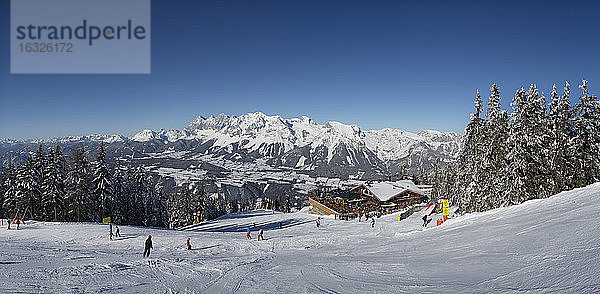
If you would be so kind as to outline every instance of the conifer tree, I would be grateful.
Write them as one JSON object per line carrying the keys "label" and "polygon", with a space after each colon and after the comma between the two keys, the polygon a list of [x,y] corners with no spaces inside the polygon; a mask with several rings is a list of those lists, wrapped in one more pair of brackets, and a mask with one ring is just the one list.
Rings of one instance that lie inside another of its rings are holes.
{"label": "conifer tree", "polygon": [[547,128],[545,100],[533,84],[528,91],[521,89],[517,91],[512,103],[513,111],[510,116],[510,132],[508,140],[508,153],[507,158],[509,163],[506,170],[506,190],[500,206],[518,204],[531,199],[548,197],[550,192],[549,188],[552,184],[551,175],[548,169],[548,151],[549,133]]}
{"label": "conifer tree", "polygon": [[43,203],[42,198],[42,186],[44,179],[44,170],[47,164],[47,162],[43,148],[42,144],[40,144],[35,154],[31,159],[30,171],[31,181],[30,201],[31,199],[30,207],[33,217],[37,219],[43,219],[44,211]]}
{"label": "conifer tree", "polygon": [[6,175],[5,173],[5,169],[3,167],[0,171],[0,217],[1,219],[4,215],[3,205],[5,197],[5,190],[4,179]]}
{"label": "conifer tree", "polygon": [[16,206],[17,189],[16,180],[16,169],[14,165],[12,159],[7,166],[3,171],[2,183],[3,189],[3,201],[2,205],[3,209],[3,217],[8,218],[14,217]]}
{"label": "conifer tree", "polygon": [[168,227],[169,221],[168,205],[169,197],[165,190],[164,184],[160,179],[155,186],[155,190],[157,195],[158,207],[157,223],[156,225],[160,227]]}
{"label": "conifer tree", "polygon": [[184,185],[179,192],[172,195],[169,207],[170,223],[171,228],[175,228],[187,225],[189,224],[191,211],[190,212],[192,192],[190,190],[188,185]]}
{"label": "conifer tree", "polygon": [[144,208],[145,213],[144,224],[146,226],[156,226],[158,222],[159,208],[157,201],[157,194],[154,188],[152,176],[143,169],[141,169],[141,180],[143,184]]}
{"label": "conifer tree", "polygon": [[582,96],[580,96],[579,101],[575,107],[576,115],[574,120],[574,124],[576,129],[573,141],[573,148],[576,152],[574,157],[575,167],[574,186],[581,187],[595,182],[600,179],[600,164],[599,160],[600,156],[599,148],[600,140],[600,105],[597,97],[589,93],[587,81],[583,80],[582,85],[578,86],[582,89]]}
{"label": "conifer tree", "polygon": [[570,144],[572,136],[574,137],[575,128],[573,124],[574,112],[570,104],[569,95],[570,97],[570,85],[566,81],[563,94],[559,96],[556,89],[556,85],[553,86],[549,108],[548,117],[548,125],[550,137],[548,160],[549,169],[552,175],[552,189],[551,194],[553,194],[573,188],[573,179],[575,174],[573,157],[574,151]]}
{"label": "conifer tree", "polygon": [[500,92],[497,85],[494,83],[490,89],[491,93],[487,107],[486,115],[487,119],[484,125],[483,150],[483,154],[482,159],[478,168],[481,172],[479,173],[483,188],[480,199],[477,200],[475,211],[480,211],[498,207],[501,200],[499,195],[503,194],[505,187],[505,183],[503,175],[506,165],[506,158],[507,150],[506,141],[508,137],[508,116],[506,110],[501,109],[500,100]]}
{"label": "conifer tree", "polygon": [[457,205],[461,211],[468,212],[475,211],[484,189],[481,177],[482,173],[482,162],[485,150],[485,145],[483,141],[485,138],[485,121],[481,116],[483,109],[482,99],[478,90],[475,99],[475,113],[471,114],[470,120],[465,129],[465,134],[463,138],[463,150],[460,155],[458,163],[460,171],[459,177],[460,197],[458,194],[455,199],[451,199],[453,203]]}
{"label": "conifer tree", "polygon": [[93,201],[96,208],[93,219],[99,220],[105,217],[111,216],[113,201],[113,189],[112,176],[107,167],[105,150],[103,141],[101,143],[94,168],[94,178],[92,182],[93,190]]}
{"label": "conifer tree", "polygon": [[[17,206],[14,211],[18,211],[20,217],[38,218],[41,214],[39,212],[40,207],[33,204],[39,203],[38,196],[39,187],[34,174],[35,167],[34,166],[34,160],[32,156],[28,156],[24,163],[22,163],[17,167],[16,182],[16,195],[15,200]],[[34,209],[38,209],[35,212]]]}
{"label": "conifer tree", "polygon": [[62,153],[58,145],[55,151],[51,150],[48,152],[46,164],[44,172],[42,187],[42,200],[44,211],[44,219],[56,221],[64,219],[64,214],[65,208],[64,204],[65,190],[65,180],[64,178]]}
{"label": "conifer tree", "polygon": [[114,202],[112,206],[112,221],[117,224],[125,224],[127,213],[128,206],[127,202],[128,200],[127,195],[126,184],[125,186],[126,177],[120,166],[118,164],[115,166],[115,170],[113,178],[113,196]]}
{"label": "conifer tree", "polygon": [[89,211],[91,203],[90,193],[89,164],[85,156],[85,151],[83,146],[73,148],[69,158],[69,169],[67,179],[68,187],[68,191],[67,195],[68,199],[68,203],[67,212],[70,217],[70,219],[78,222],[92,220]]}

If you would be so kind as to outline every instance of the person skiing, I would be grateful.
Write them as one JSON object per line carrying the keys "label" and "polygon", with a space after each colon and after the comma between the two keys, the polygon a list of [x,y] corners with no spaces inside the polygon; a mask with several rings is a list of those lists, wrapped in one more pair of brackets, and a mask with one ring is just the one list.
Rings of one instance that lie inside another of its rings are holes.
{"label": "person skiing", "polygon": [[251,231],[249,225],[247,228],[247,240],[250,239],[251,239],[251,232],[250,234]]}
{"label": "person skiing", "polygon": [[113,239],[113,236],[112,223],[109,223],[109,238],[112,242]]}
{"label": "person skiing", "polygon": [[426,227],[427,223],[427,215],[424,215],[422,219],[423,219],[424,223],[423,222],[423,227]]}
{"label": "person skiing", "polygon": [[152,244],[151,235],[149,235],[145,242],[144,258],[145,257],[149,257],[150,253],[150,249],[154,248],[153,247]]}
{"label": "person skiing", "polygon": [[319,228],[320,226],[320,217],[318,217],[316,221],[316,227]]}
{"label": "person skiing", "polygon": [[279,228],[282,229],[282,224],[283,223],[279,222]]}
{"label": "person skiing", "polygon": [[116,230],[115,237],[121,237],[120,232],[120,230],[118,226],[116,226]]}
{"label": "person skiing", "polygon": [[373,218],[371,218],[371,227],[374,228],[375,223],[375,219]]}
{"label": "person skiing", "polygon": [[191,246],[190,242],[190,238],[188,236],[187,241],[187,250],[191,250],[192,249]]}
{"label": "person skiing", "polygon": [[10,230],[11,220],[12,219],[8,219],[7,221],[8,225],[8,228],[6,229]]}
{"label": "person skiing", "polygon": [[257,240],[260,241],[261,239],[264,240],[263,233],[263,229],[259,227],[259,231],[258,233]]}

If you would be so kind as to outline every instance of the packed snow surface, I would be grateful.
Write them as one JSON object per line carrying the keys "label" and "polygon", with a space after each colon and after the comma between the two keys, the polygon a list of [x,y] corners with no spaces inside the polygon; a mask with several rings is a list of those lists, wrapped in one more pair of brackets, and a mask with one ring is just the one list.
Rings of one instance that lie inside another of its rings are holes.
{"label": "packed snow surface", "polygon": [[[230,215],[178,231],[121,226],[122,237],[114,241],[108,241],[106,224],[90,224],[29,222],[19,230],[0,230],[1,256],[0,293],[38,292],[205,293],[423,293],[521,293],[596,293],[600,292],[600,218],[597,205],[600,201],[600,183],[562,193],[547,199],[530,201],[521,205],[453,218],[439,227],[435,226],[437,214],[426,229],[422,229],[421,212],[399,222],[395,214],[376,219],[375,227],[371,228],[370,222],[348,222],[325,218],[318,229],[315,225],[316,217],[303,211],[289,214],[256,211]],[[153,236],[154,248],[149,259],[142,258],[143,245],[148,233]],[[257,227],[265,229],[265,241],[255,241]],[[245,240],[246,226],[252,227],[253,240]],[[193,247],[191,251],[183,249],[189,236]]]}

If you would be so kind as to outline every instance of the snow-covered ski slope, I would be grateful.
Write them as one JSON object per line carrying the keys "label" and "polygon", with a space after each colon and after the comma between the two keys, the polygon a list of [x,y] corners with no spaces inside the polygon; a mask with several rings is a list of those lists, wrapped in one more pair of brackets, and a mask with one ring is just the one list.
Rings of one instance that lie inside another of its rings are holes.
{"label": "snow-covered ski slope", "polygon": [[[426,230],[421,229],[421,212],[398,223],[396,214],[376,219],[375,228],[371,228],[370,222],[344,222],[327,218],[321,221],[321,228],[315,226],[316,217],[303,212],[287,214],[258,211],[236,214],[178,231],[121,226],[122,238],[112,241],[108,240],[106,225],[94,224],[29,223],[19,231],[2,229],[0,233],[0,293],[36,292],[203,293],[367,293],[530,293],[600,293],[600,183],[563,193],[547,199],[530,201],[521,205],[458,217],[435,228],[436,215]],[[265,229],[265,241],[250,240],[245,239],[245,228],[255,224]],[[142,259],[143,243],[149,233],[153,236],[154,248],[149,259]],[[187,236],[191,238],[194,251],[184,249]]]}

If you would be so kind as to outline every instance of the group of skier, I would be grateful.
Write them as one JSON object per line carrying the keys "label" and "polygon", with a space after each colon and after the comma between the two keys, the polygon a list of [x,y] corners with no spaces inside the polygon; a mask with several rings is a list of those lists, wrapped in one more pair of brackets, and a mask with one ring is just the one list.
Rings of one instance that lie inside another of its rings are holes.
{"label": "group of skier", "polygon": [[[149,257],[151,249],[153,249],[152,239],[151,235],[149,235],[145,242],[145,247],[143,255],[145,257]],[[191,242],[189,237],[188,236],[186,243],[187,250],[192,250]]]}
{"label": "group of skier", "polygon": [[[262,228],[260,226],[257,235],[257,241],[264,240],[263,233],[264,232]],[[246,231],[247,235],[246,233],[247,240],[253,239],[252,238],[250,226],[248,226]],[[255,227],[255,224],[254,225]]]}
{"label": "group of skier", "polygon": [[118,226],[116,226],[115,234],[113,234],[113,232],[112,223],[109,223],[109,238],[112,242],[114,236],[115,237],[121,237],[120,230]]}
{"label": "group of skier", "polygon": [[[150,234],[145,242],[144,257],[149,257],[150,251],[153,247],[152,246],[152,242]],[[258,241],[264,240],[264,230],[260,227],[258,227],[257,238]],[[247,226],[246,232],[246,236],[247,240],[252,239],[252,231],[250,226]],[[186,244],[187,250],[192,250],[191,244],[190,242],[190,238],[187,238]],[[321,217],[317,217],[316,223],[317,229],[321,224]],[[371,227],[375,227],[375,218],[371,216]],[[109,228],[111,239],[112,241],[112,225],[110,223]],[[116,226],[116,231],[118,236],[120,237],[119,230]],[[278,227],[282,228],[282,223],[280,222]],[[256,227],[256,223],[253,223],[253,227]]]}
{"label": "group of skier", "polygon": [[[318,229],[321,225],[321,217],[318,217],[316,220],[316,226]],[[374,228],[375,224],[375,217],[371,216],[371,227]]]}
{"label": "group of skier", "polygon": [[7,219],[7,223],[8,225],[7,229],[10,230],[11,228],[11,224],[16,224],[16,229],[18,230],[20,228],[20,224],[25,224],[24,220],[22,219]]}

